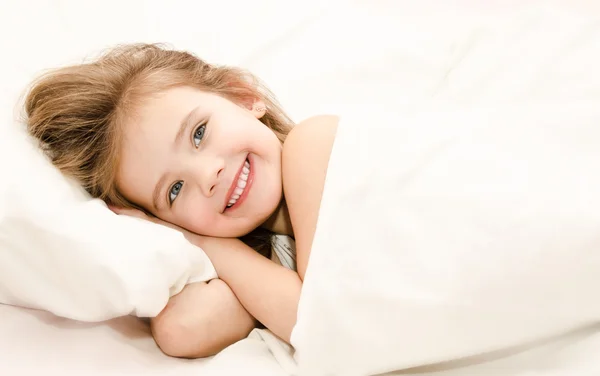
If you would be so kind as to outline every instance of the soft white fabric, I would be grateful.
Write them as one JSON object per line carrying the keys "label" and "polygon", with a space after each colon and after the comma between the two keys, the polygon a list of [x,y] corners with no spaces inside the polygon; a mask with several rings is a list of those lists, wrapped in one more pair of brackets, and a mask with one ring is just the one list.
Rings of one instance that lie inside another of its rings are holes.
{"label": "soft white fabric", "polygon": [[203,251],[189,243],[179,232],[138,219],[115,215],[99,200],[92,200],[74,184],[69,184],[26,139],[6,131],[0,153],[3,181],[0,199],[0,303],[16,305],[46,310],[60,316],[85,321],[99,321],[124,315],[154,316],[162,310],[170,296],[179,292],[187,282],[204,281],[217,277],[212,264]]}
{"label": "soft white fabric", "polygon": [[296,247],[294,239],[288,236],[277,235],[273,237],[271,242],[272,246],[272,253],[271,260],[287,268],[292,270],[296,270]]}
{"label": "soft white fabric", "polygon": [[102,323],[83,323],[57,317],[46,312],[0,305],[0,375],[28,375],[41,373],[51,375],[121,376],[150,375],[195,376],[201,375],[208,376],[240,375],[257,376],[282,376],[289,375],[275,359],[276,353],[268,345],[273,339],[269,333],[261,330],[255,330],[247,339],[228,348],[213,359],[202,359],[186,360],[173,358],[163,355],[153,341],[148,324],[142,320],[130,316],[118,318]]}
{"label": "soft white fabric", "polygon": [[[2,171],[13,175],[3,175],[0,196],[0,215],[30,199],[43,204],[27,207],[26,229],[40,225],[50,232],[44,244],[39,238],[41,230],[10,238],[2,231],[0,295],[13,301],[20,299],[7,291],[21,291],[32,305],[50,304],[56,313],[92,319],[128,311],[154,311],[192,274],[202,275],[203,256],[187,246],[179,247],[180,237],[152,225],[115,217],[97,202],[89,202],[30,151],[23,152],[4,131],[15,126],[13,107],[26,84],[42,69],[80,60],[114,44],[129,42],[168,42],[178,48],[188,48],[210,61],[244,65],[262,77],[296,120],[322,112],[341,113],[344,127],[351,126],[348,115],[371,103],[392,104],[406,121],[407,114],[434,108],[433,118],[442,118],[438,102],[472,105],[484,103],[555,100],[559,106],[572,99],[586,99],[598,94],[597,55],[590,45],[597,42],[594,25],[580,22],[600,12],[596,0],[513,0],[331,1],[280,2],[275,0],[235,1],[126,1],[81,2],[76,0],[0,2],[0,41],[5,53],[0,61],[3,88],[0,92],[0,133]],[[298,374],[289,348],[265,331],[255,331],[248,339],[230,347],[210,362],[168,359],[157,350],[145,326],[130,316],[100,324],[81,324],[38,312],[0,305],[0,374],[25,374],[41,370],[77,374],[228,374],[263,375]],[[349,325],[347,320],[362,316],[361,305],[347,302],[374,283],[372,278],[409,278],[395,274],[383,275],[361,270],[344,269],[349,263],[332,264],[316,261],[310,267],[294,339],[300,350],[298,356],[303,374],[316,375],[327,370],[347,371],[345,375],[403,366],[397,362],[416,364],[419,359],[450,356],[418,346],[424,333],[436,337],[426,344],[453,342],[464,355],[477,347],[467,336],[478,334],[469,326],[460,338],[447,338],[426,328],[416,336],[404,331],[398,340],[404,340],[415,359],[381,348],[399,328],[393,325],[382,332],[377,320],[366,325]],[[513,356],[509,352],[417,370],[423,374],[445,368],[444,375],[577,375],[597,373],[598,331],[591,328]],[[110,261],[122,260],[113,272],[87,263],[62,250],[85,243],[88,254],[105,243],[130,252],[123,244],[135,244],[134,250],[157,236],[174,245],[142,258],[109,250]],[[559,9],[553,18],[518,16],[518,9],[526,3],[558,4],[569,9]],[[368,268],[363,254],[383,255],[369,242],[367,247],[341,250]],[[16,279],[24,286],[6,282],[18,263],[30,263],[38,272]],[[22,244],[45,245],[36,253],[11,243],[12,254],[6,255],[7,238]],[[101,286],[101,280],[119,281],[125,269],[132,285]],[[170,266],[149,280],[143,274],[154,270],[158,259]],[[448,115],[447,123],[477,115],[463,110]],[[494,22],[512,13],[513,23],[508,29],[497,27]],[[49,294],[71,277],[66,297]],[[500,342],[479,337],[482,348],[500,347]],[[99,223],[120,235],[111,240],[108,233],[94,230]],[[349,277],[349,270],[367,282],[363,290]],[[31,176],[19,173],[18,165],[32,164]],[[335,255],[336,263],[345,259],[334,249],[314,254]],[[146,289],[160,292],[151,297],[134,288],[145,284]],[[45,252],[58,254],[58,260],[42,258]],[[92,285],[97,298],[82,295]],[[331,293],[342,300],[320,302]],[[361,124],[361,134],[370,128],[372,120]],[[335,282],[316,293],[323,280]],[[511,109],[496,106],[505,119]],[[67,242],[62,249],[53,243],[56,239]],[[57,211],[63,201],[71,211]],[[55,215],[43,214],[46,203]],[[355,108],[351,112],[343,109],[344,102]],[[426,121],[423,114],[409,121]],[[530,115],[544,118],[544,110]],[[570,104],[586,109],[585,102]],[[527,107],[513,110],[524,115]],[[568,13],[575,9],[581,20]],[[34,198],[46,194],[46,202]],[[510,343],[507,334],[498,339]],[[322,281],[315,276],[324,269]],[[314,312],[323,306],[321,317]],[[579,114],[568,119],[578,122]],[[372,298],[383,301],[381,293]],[[528,330],[520,338],[533,335]],[[532,328],[541,332],[538,322]],[[572,86],[554,85],[559,81]]]}
{"label": "soft white fabric", "polygon": [[[600,79],[600,25],[596,14],[576,15],[563,9],[538,7],[502,17],[488,17],[473,23],[473,18],[463,18],[466,28],[449,40],[446,34],[423,46],[418,74],[430,70],[432,82],[421,84],[413,99],[394,76],[391,91],[347,94],[355,105],[347,108],[330,100],[331,107],[340,109],[341,119],[330,163],[309,265],[292,339],[301,375],[365,375],[437,364],[429,369],[443,374],[504,375],[555,374],[596,374],[600,369],[598,336],[600,269]],[[499,363],[483,363],[499,357]],[[526,349],[535,349],[527,354],[517,354]]]}

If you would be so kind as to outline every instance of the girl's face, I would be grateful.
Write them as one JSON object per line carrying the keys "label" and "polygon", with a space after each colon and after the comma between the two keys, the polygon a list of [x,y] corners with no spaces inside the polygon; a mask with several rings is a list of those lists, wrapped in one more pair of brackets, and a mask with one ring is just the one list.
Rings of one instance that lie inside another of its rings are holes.
{"label": "girl's face", "polygon": [[[281,144],[275,134],[258,119],[265,113],[244,108],[222,97],[190,87],[177,87],[150,98],[136,111],[132,120],[124,125],[123,146],[117,176],[117,187],[128,200],[142,207],[159,218],[201,235],[225,237],[237,237],[247,234],[265,222],[276,210],[282,197],[281,156]],[[263,102],[256,102],[255,107],[264,107]]]}

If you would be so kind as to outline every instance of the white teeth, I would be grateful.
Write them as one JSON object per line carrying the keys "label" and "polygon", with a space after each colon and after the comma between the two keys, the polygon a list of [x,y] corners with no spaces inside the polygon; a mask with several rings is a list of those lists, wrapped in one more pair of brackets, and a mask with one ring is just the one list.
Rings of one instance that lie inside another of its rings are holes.
{"label": "white teeth", "polygon": [[247,182],[250,170],[250,166],[249,161],[246,160],[243,167],[238,179],[236,187],[228,203],[227,207],[233,206],[237,201],[247,185]]}

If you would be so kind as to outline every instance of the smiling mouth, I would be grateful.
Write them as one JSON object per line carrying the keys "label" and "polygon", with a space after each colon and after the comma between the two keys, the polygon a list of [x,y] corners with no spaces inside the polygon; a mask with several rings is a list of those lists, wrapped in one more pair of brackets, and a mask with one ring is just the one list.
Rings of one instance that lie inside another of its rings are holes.
{"label": "smiling mouth", "polygon": [[250,164],[247,158],[240,172],[235,186],[226,206],[226,209],[233,207],[238,201],[243,194],[245,190],[248,185],[248,180],[250,173]]}

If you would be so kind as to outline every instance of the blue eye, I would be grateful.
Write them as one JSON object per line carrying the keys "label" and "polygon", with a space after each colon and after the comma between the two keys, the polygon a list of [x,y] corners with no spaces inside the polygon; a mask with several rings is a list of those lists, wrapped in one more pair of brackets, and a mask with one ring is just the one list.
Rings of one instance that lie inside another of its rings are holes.
{"label": "blue eye", "polygon": [[172,204],[177,197],[181,190],[183,186],[183,182],[181,181],[179,181],[172,186],[169,192],[169,203]]}
{"label": "blue eye", "polygon": [[201,125],[195,129],[193,136],[193,142],[195,146],[195,147],[199,147],[199,145],[202,140],[203,139],[206,128],[206,126],[207,125],[203,124]]}

